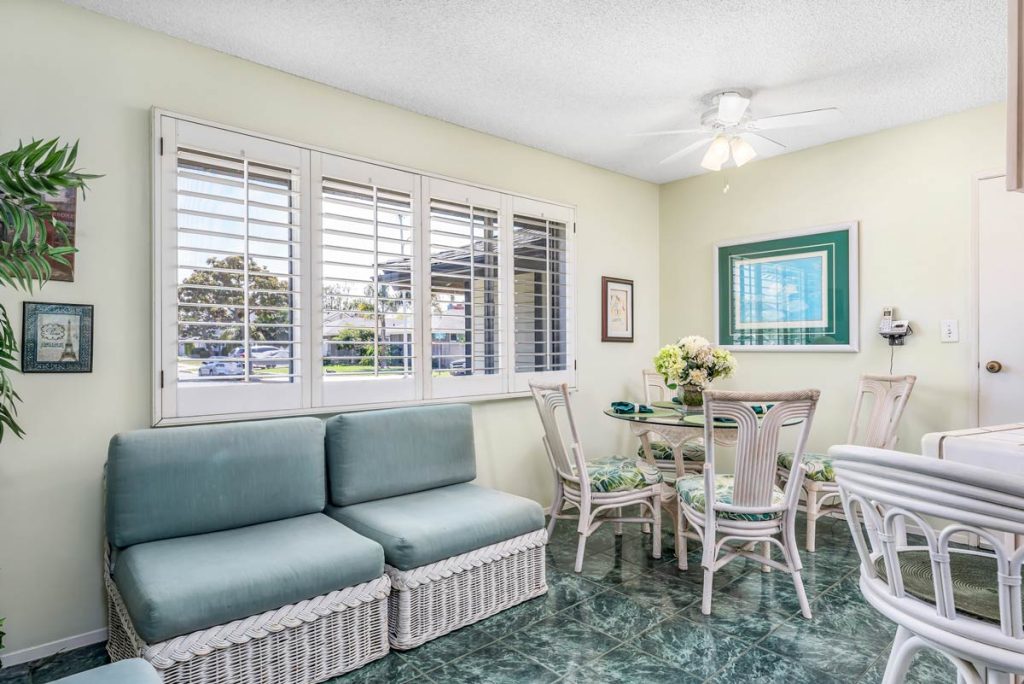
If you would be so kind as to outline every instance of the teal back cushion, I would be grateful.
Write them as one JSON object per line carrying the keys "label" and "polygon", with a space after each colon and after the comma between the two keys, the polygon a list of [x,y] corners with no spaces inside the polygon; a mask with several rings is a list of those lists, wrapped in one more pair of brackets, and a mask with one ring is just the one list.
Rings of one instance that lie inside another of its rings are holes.
{"label": "teal back cushion", "polygon": [[257,422],[141,430],[115,435],[110,442],[107,466],[106,522],[109,541],[120,548],[139,543],[224,530],[323,511],[325,504],[324,426],[317,418],[292,418]]}
{"label": "teal back cushion", "polygon": [[469,405],[453,404],[372,411],[337,415],[326,421],[326,446],[331,502],[338,507],[416,492],[473,480],[476,476],[472,413]]}

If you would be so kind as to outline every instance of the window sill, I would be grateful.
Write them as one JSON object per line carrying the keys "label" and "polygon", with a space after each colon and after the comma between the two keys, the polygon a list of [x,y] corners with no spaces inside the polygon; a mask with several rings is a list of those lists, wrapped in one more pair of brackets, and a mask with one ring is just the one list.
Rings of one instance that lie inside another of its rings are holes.
{"label": "window sill", "polygon": [[[461,403],[475,404],[529,398],[532,394],[528,391],[501,394],[386,402],[328,407],[315,407],[273,411],[252,412],[170,418],[163,418],[153,423],[151,427],[165,427],[258,420],[298,416],[327,416],[343,413],[416,406]],[[570,386],[570,392],[576,392],[577,388],[574,384]]]}

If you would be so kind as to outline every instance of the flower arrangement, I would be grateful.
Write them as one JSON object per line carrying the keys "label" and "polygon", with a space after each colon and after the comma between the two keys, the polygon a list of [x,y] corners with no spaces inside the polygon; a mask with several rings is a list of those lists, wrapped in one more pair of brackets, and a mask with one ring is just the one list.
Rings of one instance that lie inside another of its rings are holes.
{"label": "flower arrangement", "polygon": [[705,338],[698,336],[682,337],[677,343],[662,347],[654,359],[655,369],[664,379],[668,388],[677,390],[680,399],[686,406],[700,406],[702,402],[701,392],[717,377],[730,377],[736,369],[736,362],[732,354],[724,349],[715,347]]}

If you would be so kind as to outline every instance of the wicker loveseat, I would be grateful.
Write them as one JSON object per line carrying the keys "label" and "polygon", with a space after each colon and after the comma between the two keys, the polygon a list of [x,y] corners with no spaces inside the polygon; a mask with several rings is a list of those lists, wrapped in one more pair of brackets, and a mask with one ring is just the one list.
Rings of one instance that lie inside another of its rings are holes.
{"label": "wicker loveseat", "polygon": [[113,661],[140,656],[155,666],[164,682],[281,684],[321,682],[387,654],[387,597],[390,590],[381,546],[324,515],[326,491],[323,421],[311,417],[259,422],[137,431],[118,435],[111,440],[106,473],[106,520],[108,555],[105,572],[109,609],[108,651]]}
{"label": "wicker loveseat", "polygon": [[470,484],[476,475],[472,417],[469,405],[444,405],[341,414],[326,421],[330,505],[326,514],[383,546],[387,573],[393,585],[389,603],[389,633],[392,649],[409,649],[546,592],[544,547],[546,543],[543,510],[537,503],[524,498]]}

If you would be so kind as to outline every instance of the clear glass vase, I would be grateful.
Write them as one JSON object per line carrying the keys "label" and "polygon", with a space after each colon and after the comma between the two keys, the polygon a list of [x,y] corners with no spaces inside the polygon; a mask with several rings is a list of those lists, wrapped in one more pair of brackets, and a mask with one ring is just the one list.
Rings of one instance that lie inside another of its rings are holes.
{"label": "clear glass vase", "polygon": [[689,408],[699,408],[703,406],[702,388],[695,385],[679,385],[677,388],[677,393],[680,403]]}

